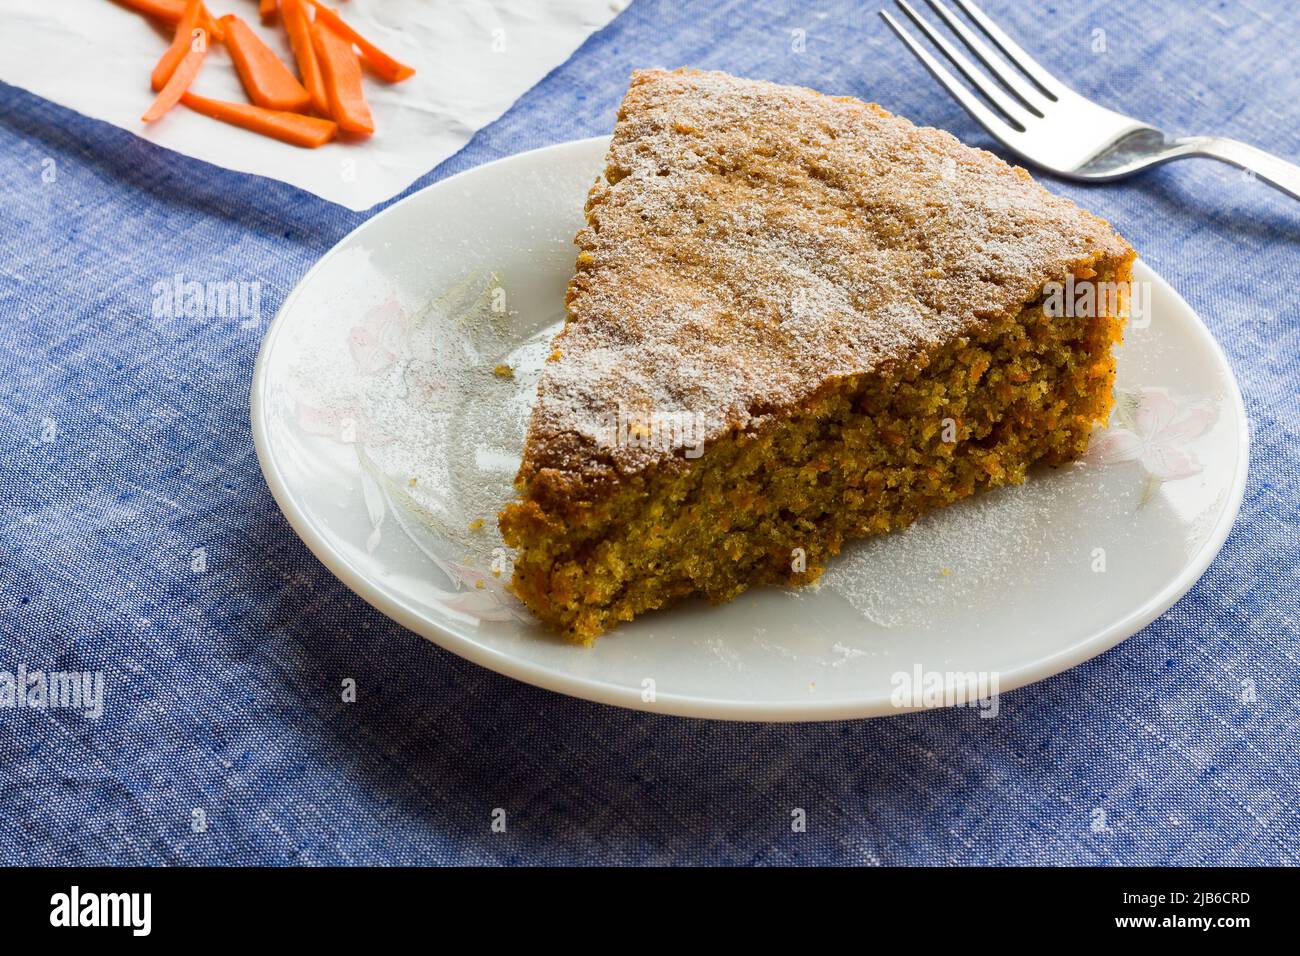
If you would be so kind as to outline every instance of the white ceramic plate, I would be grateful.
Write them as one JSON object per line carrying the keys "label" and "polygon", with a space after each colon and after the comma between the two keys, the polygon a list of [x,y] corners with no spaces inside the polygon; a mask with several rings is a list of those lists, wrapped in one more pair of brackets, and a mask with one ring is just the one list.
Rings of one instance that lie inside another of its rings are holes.
{"label": "white ceramic plate", "polygon": [[[693,601],[621,627],[589,649],[564,644],[541,630],[503,587],[509,573],[494,514],[509,496],[541,360],[560,320],[586,192],[601,167],[607,139],[597,138],[516,155],[437,183],[369,220],[323,257],[289,296],[265,339],[252,386],[252,432],[268,484],[291,524],[321,561],[364,599],[406,627],[469,660],[532,684],[600,702],[673,714],[753,720],[812,720],[884,715],[946,701],[902,695],[919,671],[922,685],[948,673],[995,677],[1000,691],[1047,677],[1103,652],[1155,619],[1196,581],[1219,549],[1238,510],[1246,474],[1248,437],[1241,396],[1222,352],[1187,303],[1140,262],[1135,275],[1150,296],[1147,315],[1132,322],[1119,358],[1117,415],[1083,463],[1035,472],[1024,486],[993,491],[929,516],[904,532],[849,546],[815,589],[758,589],[723,607]],[[513,368],[513,378],[493,373],[499,364]]]}

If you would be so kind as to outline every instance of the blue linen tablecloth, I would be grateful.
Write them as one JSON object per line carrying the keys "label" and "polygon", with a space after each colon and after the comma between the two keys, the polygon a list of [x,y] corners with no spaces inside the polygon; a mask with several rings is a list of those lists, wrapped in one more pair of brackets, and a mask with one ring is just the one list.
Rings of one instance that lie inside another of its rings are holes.
{"label": "blue linen tablecloth", "polygon": [[[871,721],[785,726],[714,723],[622,711],[537,690],[471,665],[396,626],[337,583],[289,529],[260,476],[249,433],[248,386],[260,338],[281,300],[314,261],[363,218],[286,186],[213,168],[0,84],[0,670],[102,671],[106,700],[99,720],[64,710],[0,709],[0,860],[9,863],[119,864],[702,863],[1066,864],[1157,863],[1294,864],[1300,857],[1300,518],[1300,317],[1300,204],[1209,160],[1178,163],[1122,184],[1093,188],[1047,182],[1110,220],[1204,317],[1239,375],[1253,434],[1249,485],[1235,530],[1203,579],[1160,620],[1092,663],[1004,696],[1002,720],[952,710]],[[632,68],[688,64],[862,97],[981,146],[989,140],[902,49],[869,3],[637,2],[417,187],[516,151],[607,131]],[[1288,1],[1034,4],[987,0],[984,8],[1084,94],[1177,132],[1231,134],[1293,159],[1300,157],[1300,8]],[[262,323],[153,317],[151,286],[172,276],[262,283]],[[807,810],[807,832],[791,832],[790,807]],[[361,688],[355,704],[339,699],[345,677]],[[491,831],[496,807],[509,810],[507,832]]]}

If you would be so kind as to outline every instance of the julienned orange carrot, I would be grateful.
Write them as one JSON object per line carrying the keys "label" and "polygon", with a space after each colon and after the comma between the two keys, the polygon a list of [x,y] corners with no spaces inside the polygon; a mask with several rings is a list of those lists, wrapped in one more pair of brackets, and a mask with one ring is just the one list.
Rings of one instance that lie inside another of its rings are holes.
{"label": "julienned orange carrot", "polygon": [[310,95],[313,110],[322,115],[329,115],[330,109],[319,65],[312,42],[310,22],[305,8],[300,0],[281,0],[281,18],[286,29],[297,64],[302,83]]}
{"label": "julienned orange carrot", "polygon": [[187,52],[166,83],[151,106],[143,116],[142,121],[146,123],[154,122],[160,118],[181,99],[198,72],[207,51],[206,37],[205,42],[196,45]]}
{"label": "julienned orange carrot", "polygon": [[333,121],[291,112],[271,110],[249,104],[214,100],[187,92],[180,99],[184,105],[206,116],[299,146],[314,148],[325,144],[335,137],[338,128]]}
{"label": "julienned orange carrot", "polygon": [[331,115],[341,130],[360,135],[371,135],[374,131],[374,123],[362,90],[362,75],[358,59],[349,42],[324,26],[317,20],[311,24],[312,37],[329,103]]}
{"label": "julienned orange carrot", "polygon": [[[169,24],[177,24],[184,14],[186,0],[118,0],[118,2],[131,8],[138,12]],[[203,25],[208,31],[211,38],[219,41],[224,40],[224,32],[205,7],[202,14]]]}
{"label": "julienned orange carrot", "polygon": [[260,0],[259,9],[259,16],[264,24],[268,24],[274,20],[276,14],[277,6],[276,0]]}
{"label": "julienned orange carrot", "polygon": [[[203,8],[201,0],[187,0],[182,18],[177,24],[173,42],[162,56],[152,72],[151,79],[152,88],[157,92],[163,88],[189,50],[195,45],[196,35],[195,30]],[[202,42],[206,43],[206,32],[204,32]]]}
{"label": "julienned orange carrot", "polygon": [[273,110],[294,111],[306,109],[310,103],[310,96],[285,65],[245,22],[235,15],[226,15],[220,20],[227,33],[226,44],[245,90],[254,104]]}
{"label": "julienned orange carrot", "polygon": [[223,42],[225,38],[223,30],[215,18],[211,14],[204,5],[202,16],[203,24],[213,39]]}
{"label": "julienned orange carrot", "polygon": [[184,0],[117,0],[121,3],[146,15],[168,22],[174,23],[182,15],[184,7]]}
{"label": "julienned orange carrot", "polygon": [[316,12],[315,22],[326,26],[332,31],[356,46],[361,51],[361,55],[370,69],[387,82],[397,83],[415,74],[414,68],[401,63],[377,47],[358,33],[338,16],[336,12],[315,0],[309,0]]}

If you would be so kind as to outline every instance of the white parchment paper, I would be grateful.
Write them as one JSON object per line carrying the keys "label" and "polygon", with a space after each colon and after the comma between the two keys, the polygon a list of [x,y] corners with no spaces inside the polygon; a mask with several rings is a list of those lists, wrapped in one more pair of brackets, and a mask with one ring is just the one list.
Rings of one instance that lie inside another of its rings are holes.
{"label": "white parchment paper", "polygon": [[[315,150],[295,147],[204,117],[180,106],[148,128],[138,120],[155,96],[149,85],[150,71],[170,41],[170,30],[110,0],[0,0],[0,79],[83,114],[122,127],[169,149],[238,171],[278,179],[357,211],[388,199],[461,148],[476,131],[502,114],[514,101],[569,56],[593,32],[607,24],[626,3],[622,0],[335,0],[331,5],[357,30],[393,56],[417,69],[414,77],[392,86],[366,75],[366,92],[378,130],[371,139],[352,143],[336,142]],[[216,98],[247,102],[226,51],[217,44],[205,61],[193,91]],[[294,68],[284,28],[260,23],[257,0],[205,0],[214,17],[235,12]]]}

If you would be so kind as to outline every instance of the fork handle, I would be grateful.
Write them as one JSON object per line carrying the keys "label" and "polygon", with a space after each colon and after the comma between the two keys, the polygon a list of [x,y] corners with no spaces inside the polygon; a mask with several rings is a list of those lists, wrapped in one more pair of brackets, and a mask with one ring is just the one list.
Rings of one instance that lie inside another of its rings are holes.
{"label": "fork handle", "polygon": [[1180,138],[1175,141],[1175,145],[1184,149],[1183,155],[1200,155],[1220,160],[1247,170],[1266,182],[1295,198],[1300,199],[1300,167],[1268,152],[1245,143],[1225,137],[1206,136]]}

